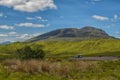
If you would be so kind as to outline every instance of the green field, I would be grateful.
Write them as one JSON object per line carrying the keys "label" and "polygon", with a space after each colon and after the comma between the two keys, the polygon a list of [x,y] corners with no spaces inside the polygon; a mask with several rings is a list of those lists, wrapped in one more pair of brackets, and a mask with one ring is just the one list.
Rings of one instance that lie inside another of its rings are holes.
{"label": "green field", "polygon": [[15,50],[19,49],[27,45],[32,47],[33,48],[39,45],[41,49],[42,48],[45,51],[46,57],[66,58],[77,55],[78,54],[83,54],[83,56],[120,56],[120,40],[118,39],[91,39],[91,40],[75,41],[43,41],[31,43],[14,43],[9,45],[1,46],[0,47],[0,56],[1,54],[4,58],[5,56],[10,57],[8,56],[14,54]]}
{"label": "green field", "polygon": [[[0,46],[0,80],[107,80],[105,79],[112,80],[120,80],[120,61],[119,59],[114,61],[71,61],[65,60],[78,54],[83,54],[83,56],[120,56],[120,40],[118,39],[90,39],[92,40],[74,41],[43,41],[31,43],[22,43],[18,42],[14,43],[8,45]],[[24,47],[25,46],[29,46],[34,49],[39,47],[39,48],[43,49],[46,55],[44,60],[25,60],[15,59],[17,58],[17,54],[14,52],[18,49],[20,49]]]}

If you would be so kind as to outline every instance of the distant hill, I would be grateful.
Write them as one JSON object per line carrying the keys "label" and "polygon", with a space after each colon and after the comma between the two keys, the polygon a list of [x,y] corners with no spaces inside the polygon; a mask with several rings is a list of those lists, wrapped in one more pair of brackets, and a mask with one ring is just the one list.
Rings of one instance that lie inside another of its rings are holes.
{"label": "distant hill", "polygon": [[31,39],[27,40],[29,42],[33,42],[42,40],[51,39],[53,40],[58,39],[79,39],[77,38],[81,39],[85,39],[98,38],[111,38],[106,32],[101,29],[100,29],[93,27],[85,26],[87,27],[80,28],[82,29],[72,28],[66,28],[54,30],[44,34],[38,36]]}
{"label": "distant hill", "polygon": [[0,44],[0,45],[4,45],[12,43],[10,41],[6,41],[1,43]]}

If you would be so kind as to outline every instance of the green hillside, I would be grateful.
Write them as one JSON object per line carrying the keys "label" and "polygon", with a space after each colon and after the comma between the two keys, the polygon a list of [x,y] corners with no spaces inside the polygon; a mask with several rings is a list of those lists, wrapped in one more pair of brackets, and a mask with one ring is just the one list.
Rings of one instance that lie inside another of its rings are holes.
{"label": "green hillside", "polygon": [[45,42],[38,42],[36,43],[44,46],[43,48],[46,52],[47,53],[51,55],[51,54],[55,56],[55,54],[58,58],[58,56],[60,57],[61,55],[61,57],[65,56],[63,57],[68,56],[73,56],[77,54],[83,54],[85,56],[99,56],[97,55],[101,56],[99,55],[108,56],[120,56],[120,40],[112,39],[91,39],[93,40],[89,40],[74,42],[67,42],[69,41],[65,42],[63,41],[59,41],[51,42],[53,41]]}
{"label": "green hillside", "polygon": [[32,47],[33,48],[34,48],[39,45],[40,45],[40,49],[41,48],[45,51],[46,55],[46,57],[68,57],[73,56],[77,54],[83,54],[85,56],[120,56],[120,40],[118,39],[91,39],[91,40],[75,41],[68,41],[70,42],[66,41],[43,41],[31,43],[15,43],[3,46],[0,46],[0,55],[4,56],[8,56],[9,55],[14,54],[15,50],[18,49],[22,48],[22,47],[27,45]]}
{"label": "green hillside", "polygon": [[34,42],[38,41],[51,39],[54,40],[58,39],[58,38],[63,40],[64,39],[68,41],[72,39],[73,41],[73,38],[76,42],[76,38],[82,40],[86,39],[101,38],[114,38],[110,36],[103,30],[98,28],[87,26],[79,29],[75,28],[66,28],[54,30],[51,31],[40,35],[32,38],[26,41],[27,42]]}

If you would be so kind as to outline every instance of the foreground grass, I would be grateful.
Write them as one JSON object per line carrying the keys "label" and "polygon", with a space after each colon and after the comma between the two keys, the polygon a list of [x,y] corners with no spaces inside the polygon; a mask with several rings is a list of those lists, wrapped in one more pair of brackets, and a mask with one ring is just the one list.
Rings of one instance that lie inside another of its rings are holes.
{"label": "foreground grass", "polygon": [[71,61],[73,62],[65,61],[59,61],[61,62],[55,61],[49,61],[31,60],[23,60],[25,61],[18,60],[13,59],[15,60],[10,59],[12,60],[5,60],[1,62],[0,67],[0,80],[108,80],[120,80],[120,60],[112,61]]}

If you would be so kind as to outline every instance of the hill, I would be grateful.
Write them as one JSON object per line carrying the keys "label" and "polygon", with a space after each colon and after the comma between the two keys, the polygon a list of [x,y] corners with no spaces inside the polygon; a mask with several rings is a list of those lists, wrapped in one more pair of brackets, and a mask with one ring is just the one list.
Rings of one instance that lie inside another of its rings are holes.
{"label": "hill", "polygon": [[3,45],[9,44],[13,42],[7,41],[0,43],[0,46]]}
{"label": "hill", "polygon": [[43,41],[31,43],[15,43],[7,45],[1,46],[0,47],[0,57],[4,56],[4,57],[9,55],[12,57],[14,56],[12,56],[15,51],[16,50],[21,48],[27,45],[27,46],[31,46],[33,48],[37,47],[41,48],[45,51],[46,55],[46,57],[51,57],[49,58],[53,57],[60,58],[60,57],[65,58],[77,55],[78,54],[83,54],[83,56],[120,56],[120,40],[118,39],[88,39],[90,40],[76,41]]}
{"label": "hill", "polygon": [[47,39],[52,40],[59,40],[57,39],[61,40],[59,39],[66,40],[72,40],[70,39],[75,40],[81,40],[85,39],[100,38],[111,38],[106,32],[100,29],[92,27],[87,26],[80,29],[74,28],[67,28],[54,30],[44,34],[38,36],[31,39],[27,40],[27,42],[33,42],[43,40],[49,40]]}

